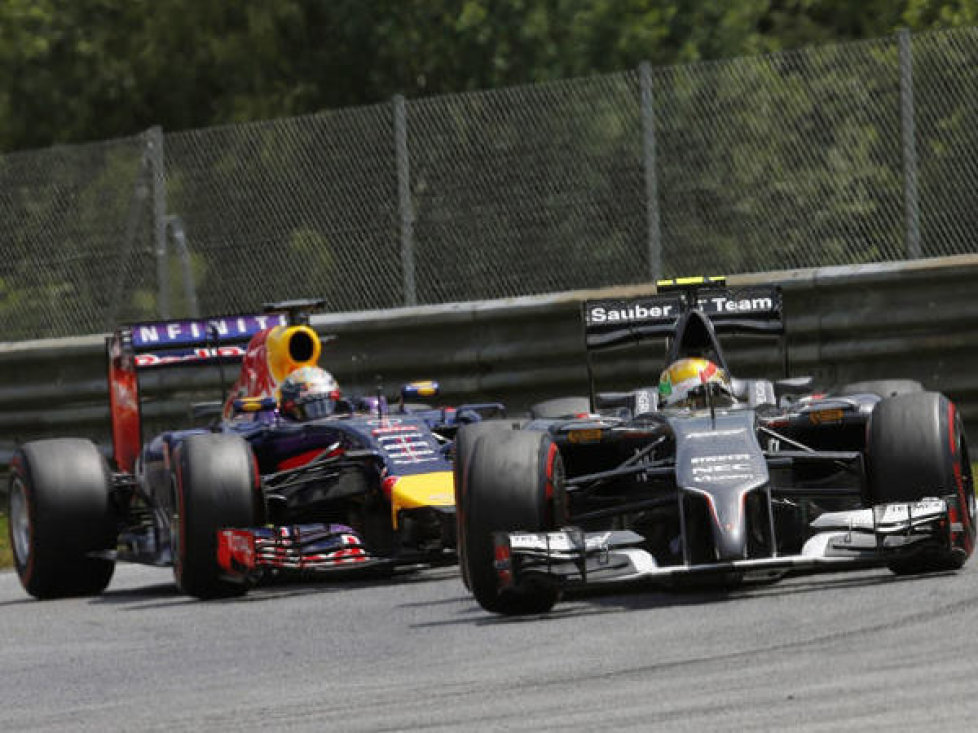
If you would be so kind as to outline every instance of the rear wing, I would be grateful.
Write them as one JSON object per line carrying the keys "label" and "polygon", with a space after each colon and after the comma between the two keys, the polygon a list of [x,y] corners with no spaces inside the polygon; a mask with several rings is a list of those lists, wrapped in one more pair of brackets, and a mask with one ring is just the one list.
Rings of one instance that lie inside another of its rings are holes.
{"label": "rear wing", "polygon": [[261,331],[281,325],[286,326],[308,321],[307,313],[322,306],[323,302],[318,300],[300,300],[265,305],[264,313],[232,315],[201,319],[183,319],[134,323],[120,327],[106,339],[107,372],[114,457],[119,471],[132,472],[142,444],[142,421],[139,373],[161,367],[237,364],[244,358],[249,341]]}
{"label": "rear wing", "polygon": [[773,335],[779,337],[785,377],[789,372],[781,287],[775,286],[748,286],[735,288],[727,287],[723,277],[658,281],[656,294],[623,298],[588,300],[581,304],[589,388],[593,411],[595,391],[591,352],[659,337],[667,339],[667,344],[694,319],[702,321],[712,340],[720,333]]}
{"label": "rear wing", "polygon": [[132,352],[136,369],[144,369],[165,366],[217,363],[235,363],[243,358],[247,344],[254,335],[263,330],[279,325],[289,325],[288,315],[284,313],[243,315],[205,319],[137,323],[117,330],[113,337],[119,340],[121,346]]}
{"label": "rear wing", "polygon": [[753,333],[779,335],[784,333],[781,289],[777,286],[753,286],[741,288],[722,287],[722,280],[712,279],[705,282],[673,284],[677,281],[660,281],[656,294],[629,298],[592,300],[583,302],[583,320],[585,328],[585,345],[588,350],[600,349],[654,337],[669,337],[674,335],[680,316],[692,310],[697,310],[707,316],[717,333]]}

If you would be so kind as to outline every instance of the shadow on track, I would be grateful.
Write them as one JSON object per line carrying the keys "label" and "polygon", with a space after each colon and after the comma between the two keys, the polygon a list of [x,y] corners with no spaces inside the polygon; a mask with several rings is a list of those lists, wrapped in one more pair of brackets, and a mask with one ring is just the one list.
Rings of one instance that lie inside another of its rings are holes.
{"label": "shadow on track", "polygon": [[726,587],[702,585],[671,587],[640,582],[597,588],[577,589],[565,592],[563,598],[552,611],[544,614],[512,617],[495,615],[482,610],[474,599],[462,589],[459,596],[434,602],[440,604],[468,602],[464,617],[414,625],[420,628],[473,623],[480,626],[498,624],[555,621],[586,616],[688,606],[713,605],[732,602],[758,600],[812,593],[823,593],[832,589],[883,586],[954,575],[954,572],[928,574],[924,576],[896,576],[882,568],[837,574],[822,574],[784,579],[771,583],[751,583]]}
{"label": "shadow on track", "polygon": [[282,576],[265,578],[245,595],[231,598],[202,600],[188,596],[180,592],[174,582],[113,590],[111,586],[100,595],[90,599],[91,603],[114,605],[133,610],[202,603],[210,605],[232,605],[273,601],[279,598],[354,592],[360,590],[381,587],[416,585],[441,581],[456,574],[455,568],[425,568],[410,567],[393,570],[351,571],[323,576]]}

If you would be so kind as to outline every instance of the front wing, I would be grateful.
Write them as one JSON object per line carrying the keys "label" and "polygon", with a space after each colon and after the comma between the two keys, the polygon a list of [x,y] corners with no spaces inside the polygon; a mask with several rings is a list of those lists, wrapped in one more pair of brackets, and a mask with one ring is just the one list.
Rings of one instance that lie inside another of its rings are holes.
{"label": "front wing", "polygon": [[225,529],[218,532],[218,564],[228,576],[241,578],[258,575],[265,571],[304,573],[325,573],[363,569],[390,564],[390,559],[371,554],[353,529],[345,525],[312,523],[287,526]]}
{"label": "front wing", "polygon": [[644,580],[665,582],[682,578],[735,576],[750,580],[773,580],[788,574],[879,564],[927,550],[950,549],[954,530],[947,502],[942,499],[926,499],[918,502],[882,504],[869,509],[822,514],[810,526],[818,531],[806,542],[799,555],[783,555],[701,564],[659,565],[651,553],[640,547],[642,536],[629,530],[587,532],[573,527],[551,532],[494,532],[495,566],[500,588],[511,587],[527,581],[544,581],[566,586],[593,585]]}

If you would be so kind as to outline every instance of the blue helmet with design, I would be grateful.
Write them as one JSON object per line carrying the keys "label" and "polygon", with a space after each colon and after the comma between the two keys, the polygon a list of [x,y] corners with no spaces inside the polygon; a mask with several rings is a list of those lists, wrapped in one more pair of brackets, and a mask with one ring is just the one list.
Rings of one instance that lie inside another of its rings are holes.
{"label": "blue helmet with design", "polygon": [[289,374],[280,386],[279,410],[281,414],[292,419],[302,421],[317,419],[333,414],[336,408],[336,402],[341,396],[339,385],[330,373],[318,367],[305,365]]}

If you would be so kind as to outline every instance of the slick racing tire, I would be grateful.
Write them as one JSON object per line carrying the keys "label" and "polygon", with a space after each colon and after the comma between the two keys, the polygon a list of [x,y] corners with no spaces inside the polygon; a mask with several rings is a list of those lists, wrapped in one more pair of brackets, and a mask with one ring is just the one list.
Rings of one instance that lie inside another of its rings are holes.
{"label": "slick racing tire", "polygon": [[952,523],[959,523],[961,528],[953,533],[950,548],[926,552],[892,561],[889,566],[894,573],[907,574],[959,569],[969,557],[974,547],[976,524],[974,486],[970,458],[962,420],[952,402],[945,396],[932,392],[917,392],[884,399],[875,406],[871,419],[868,440],[868,503],[916,501],[928,497],[946,498],[952,509]]}
{"label": "slick racing tire", "polygon": [[559,588],[544,582],[519,582],[514,586],[500,588],[496,564],[493,532],[518,530],[537,531],[554,529],[560,522],[563,503],[563,468],[559,452],[548,433],[533,431],[491,432],[483,436],[475,445],[464,483],[464,554],[471,591],[481,606],[487,611],[508,615],[536,614],[549,611],[559,599]]}
{"label": "slick racing tire", "polygon": [[907,379],[891,379],[889,380],[861,381],[844,385],[840,391],[841,394],[874,394],[883,398],[887,398],[905,394],[912,394],[924,391],[920,382]]}
{"label": "slick racing tire", "polygon": [[457,431],[454,443],[453,473],[455,494],[457,551],[462,582],[467,589],[471,589],[465,560],[464,543],[464,524],[463,520],[465,509],[463,493],[464,477],[470,464],[472,450],[479,439],[488,433],[509,432],[516,429],[514,420],[485,420],[464,425]]}
{"label": "slick racing tire", "polygon": [[116,550],[117,524],[110,498],[111,476],[105,460],[92,441],[81,439],[52,439],[26,443],[16,451],[10,465],[8,517],[10,540],[15,566],[24,589],[37,599],[97,595],[106,588],[113,574],[115,564],[107,552]]}
{"label": "slick racing tire", "polygon": [[171,521],[172,550],[176,583],[183,592],[201,599],[228,597],[244,594],[247,590],[247,583],[223,577],[218,561],[218,531],[225,528],[248,528],[260,524],[258,478],[251,449],[244,439],[237,435],[216,433],[191,436],[178,446],[174,481],[176,514]]}
{"label": "slick racing tire", "polygon": [[532,405],[529,410],[530,417],[534,419],[550,419],[569,418],[577,415],[590,413],[590,402],[588,397],[572,396],[546,400]]}

